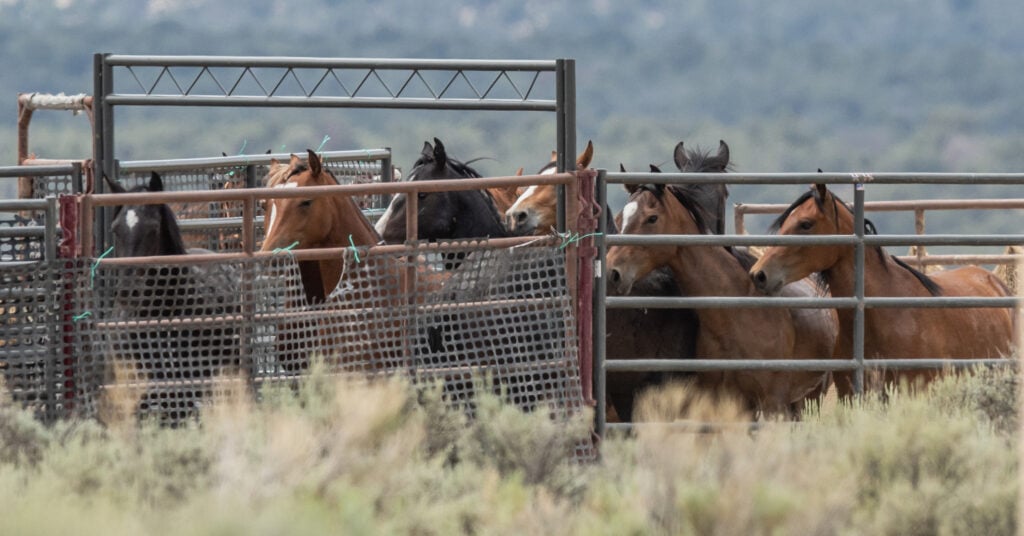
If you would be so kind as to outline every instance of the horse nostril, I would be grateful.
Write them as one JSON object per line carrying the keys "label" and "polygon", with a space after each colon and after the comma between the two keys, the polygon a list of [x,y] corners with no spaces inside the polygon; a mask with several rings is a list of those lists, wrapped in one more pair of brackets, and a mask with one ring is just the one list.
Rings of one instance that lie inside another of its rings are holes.
{"label": "horse nostril", "polygon": [[610,278],[613,283],[619,283],[621,279],[621,275],[619,271],[616,269],[611,269],[609,274]]}
{"label": "horse nostril", "polygon": [[525,212],[518,212],[515,217],[517,224],[522,224],[526,222],[527,218],[527,213]]}
{"label": "horse nostril", "polygon": [[767,280],[766,274],[762,269],[753,274],[753,280],[760,286],[764,286]]}

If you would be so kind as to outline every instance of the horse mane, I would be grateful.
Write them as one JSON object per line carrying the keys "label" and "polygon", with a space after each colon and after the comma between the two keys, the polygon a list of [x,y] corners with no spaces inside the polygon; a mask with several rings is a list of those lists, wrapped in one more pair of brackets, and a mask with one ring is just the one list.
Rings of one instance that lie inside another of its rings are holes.
{"label": "horse mane", "polygon": [[[706,221],[708,216],[707,209],[717,205],[722,214],[722,218],[716,226],[715,233],[724,234],[725,218],[725,209],[724,204],[729,195],[728,186],[724,184],[697,183],[699,184],[683,184],[671,185],[667,188],[674,190],[679,190],[688,195],[693,196],[699,205],[706,208],[703,215]],[[677,166],[681,172],[718,173],[727,173],[733,169],[732,163],[727,160],[723,160],[718,154],[712,155],[710,150],[704,150],[698,146],[692,149],[684,147],[686,162],[683,167]]]}
{"label": "horse mane", "polygon": [[165,243],[170,244],[172,248],[183,254],[187,251],[177,220],[173,212],[167,204],[158,205],[162,220],[161,232],[164,236]]}
{"label": "horse mane", "polygon": [[[942,293],[940,285],[927,275],[912,267],[896,257],[891,255],[881,246],[872,247],[882,262],[883,268],[887,269],[886,259],[891,260],[898,266],[910,272],[925,288],[933,296],[938,296]],[[771,234],[777,233],[784,222],[796,208],[809,199],[813,199],[820,210],[825,211],[824,202],[817,188],[812,188],[802,194],[773,221],[769,228]],[[838,221],[838,207],[841,206],[852,215],[852,209],[832,191],[833,203],[837,221]],[[870,219],[864,218],[864,235],[878,235],[877,228]],[[816,279],[819,284],[827,288],[828,283],[823,274],[816,274],[822,277]]]}
{"label": "horse mane", "polygon": [[[673,194],[674,198],[692,215],[698,230],[699,234],[714,234],[708,222],[708,216],[705,209],[697,202],[688,196],[686,191],[660,185],[650,184],[640,185],[638,191],[645,190],[655,195],[659,200],[663,200],[663,195],[666,190]],[[756,263],[757,258],[744,249],[738,249],[731,246],[723,246],[740,264],[744,269],[748,270]]]}

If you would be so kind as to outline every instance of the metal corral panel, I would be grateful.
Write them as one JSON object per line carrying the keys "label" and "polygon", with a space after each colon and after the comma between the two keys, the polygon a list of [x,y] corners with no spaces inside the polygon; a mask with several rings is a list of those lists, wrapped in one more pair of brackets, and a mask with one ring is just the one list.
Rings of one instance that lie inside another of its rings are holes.
{"label": "metal corral panel", "polygon": [[206,400],[230,393],[245,393],[269,381],[293,379],[307,371],[313,359],[322,360],[333,374],[404,375],[416,383],[439,381],[451,402],[468,403],[484,377],[521,409],[542,409],[567,418],[583,408],[575,323],[562,251],[552,245],[514,248],[461,250],[440,254],[409,249],[397,255],[344,256],[345,279],[328,301],[314,304],[305,300],[299,264],[288,252],[227,263],[126,265],[85,260],[4,270],[3,306],[18,307],[18,316],[8,316],[0,327],[5,375],[16,399],[28,403],[54,402],[39,412],[49,417],[96,415],[126,401],[140,414],[173,423],[196,416]]}

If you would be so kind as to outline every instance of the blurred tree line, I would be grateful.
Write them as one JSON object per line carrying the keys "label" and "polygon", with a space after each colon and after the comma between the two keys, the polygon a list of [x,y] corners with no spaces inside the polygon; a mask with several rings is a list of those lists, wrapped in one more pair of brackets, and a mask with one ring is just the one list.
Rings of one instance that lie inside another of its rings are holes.
{"label": "blurred tree line", "polygon": [[[1016,0],[908,2],[877,0],[849,3],[798,0],[779,4],[745,0],[552,2],[537,0],[459,1],[253,0],[240,7],[210,0],[110,2],[95,0],[5,0],[0,3],[0,43],[6,55],[0,93],[9,99],[2,157],[5,164],[15,163],[15,93],[28,91],[92,93],[92,53],[530,59],[575,58],[577,75],[578,141],[595,140],[597,167],[645,170],[650,163],[671,165],[671,150],[678,141],[714,150],[721,138],[729,143],[737,171],[1022,171],[1024,165],[1024,37],[1009,15],[1022,9]],[[317,148],[327,136],[324,150],[391,146],[398,166],[410,166],[424,140],[437,136],[461,159],[487,157],[477,164],[486,175],[512,174],[520,165],[533,172],[546,161],[554,143],[554,119],[550,114],[289,110],[151,109],[118,113],[118,156],[130,160]],[[90,141],[86,120],[42,111],[33,122],[32,149],[48,157],[88,157]],[[912,187],[869,190],[868,199],[938,197],[1024,197],[1018,188],[979,186],[949,189]],[[735,202],[791,201],[800,187],[733,188]],[[1020,213],[988,214],[979,224],[1000,232],[1020,232]]]}

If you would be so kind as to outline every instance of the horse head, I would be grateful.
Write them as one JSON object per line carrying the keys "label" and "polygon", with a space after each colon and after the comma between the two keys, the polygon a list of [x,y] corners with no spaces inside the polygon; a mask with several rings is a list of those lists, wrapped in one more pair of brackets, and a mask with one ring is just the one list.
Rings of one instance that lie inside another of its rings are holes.
{"label": "horse head", "polygon": [[[417,193],[418,215],[418,239],[431,240],[457,239],[481,237],[505,237],[507,233],[500,219],[492,197],[483,191],[469,190],[446,192],[422,192]],[[482,177],[477,171],[465,163],[450,157],[441,141],[434,137],[434,144],[425,142],[420,155],[414,164],[408,176],[410,181],[423,181]],[[405,194],[399,194],[393,199],[386,212],[377,223],[376,229],[388,243],[405,241],[406,213],[407,198]]]}
{"label": "horse head", "polygon": [[[505,224],[509,231],[517,235],[546,234],[555,226],[557,210],[557,187],[553,185],[534,185],[528,187],[505,213]],[[586,148],[578,156],[576,162],[576,170],[588,169],[593,158],[593,146],[592,141],[588,141]],[[557,155],[553,152],[551,161],[538,171],[538,175],[556,174],[556,159]]]}
{"label": "horse head", "polygon": [[[173,255],[183,254],[186,252],[180,230],[173,212],[167,204],[121,205],[115,209],[111,230],[114,240],[113,256],[122,257]],[[126,190],[119,182],[103,175],[112,192],[117,193],[158,192],[164,191],[163,183],[159,174],[153,171],[149,183]]]}

